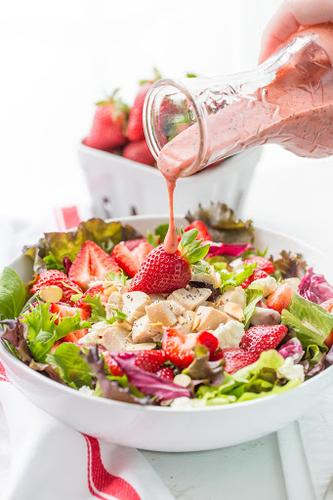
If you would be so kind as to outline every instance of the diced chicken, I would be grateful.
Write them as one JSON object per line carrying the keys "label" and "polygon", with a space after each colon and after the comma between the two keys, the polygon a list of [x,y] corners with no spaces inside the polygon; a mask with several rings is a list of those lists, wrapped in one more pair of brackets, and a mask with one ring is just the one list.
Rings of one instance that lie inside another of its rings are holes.
{"label": "diced chicken", "polygon": [[[154,341],[158,335],[158,328],[156,328],[157,325],[152,326],[147,315],[145,315],[135,321],[134,321],[132,329],[132,339],[134,343],[142,343]],[[160,331],[162,331],[162,324],[160,324]]]}
{"label": "diced chicken", "polygon": [[109,319],[114,315],[114,308],[117,308],[118,310],[122,310],[123,304],[122,298],[122,294],[121,293],[117,291],[112,291],[108,299],[108,301],[105,307],[106,309],[106,318]]}
{"label": "diced chicken", "polygon": [[277,283],[275,279],[271,276],[267,276],[267,277],[256,280],[251,283],[248,288],[251,289],[258,289],[262,291],[264,297],[266,297],[272,293],[277,289]]}
{"label": "diced chicken", "polygon": [[168,305],[173,313],[177,316],[184,314],[185,310],[185,309],[182,305],[175,301],[171,300],[166,300],[168,301],[165,301]]}
{"label": "diced chicken", "polygon": [[145,313],[145,307],[150,304],[151,300],[148,294],[138,291],[134,291],[132,292],[128,292],[122,295],[123,305],[122,311],[127,315],[127,321],[132,322],[142,317]]}
{"label": "diced chicken", "polygon": [[156,343],[152,342],[139,343],[135,344],[130,342],[127,342],[126,347],[126,351],[132,352],[146,350],[151,350],[155,348],[156,347]]}
{"label": "diced chicken", "polygon": [[186,311],[185,312],[185,313],[178,317],[178,323],[179,327],[183,333],[187,334],[193,331],[193,325],[195,318],[196,320],[196,315],[194,311],[188,311],[190,310]]}
{"label": "diced chicken", "polygon": [[160,302],[161,301],[166,300],[167,295],[165,294],[151,294],[150,297],[152,303],[156,302]]}
{"label": "diced chicken", "polygon": [[255,326],[258,325],[275,325],[280,324],[281,320],[281,316],[279,312],[269,308],[256,307],[254,312],[251,318],[251,325]]}
{"label": "diced chicken", "polygon": [[168,300],[176,301],[186,309],[193,310],[207,300],[212,293],[210,289],[204,288],[197,288],[191,287],[193,288],[185,289],[186,288],[176,290],[169,295]]}
{"label": "diced chicken", "polygon": [[111,325],[106,327],[103,332],[100,342],[108,351],[113,352],[121,352],[126,350],[128,331],[120,326],[115,324],[116,325]]}
{"label": "diced chicken", "polygon": [[246,294],[243,288],[241,287],[232,287],[227,290],[227,291],[223,293],[222,297],[220,299],[220,303],[232,302],[238,304],[244,309],[246,305]]}
{"label": "diced chicken", "polygon": [[226,302],[223,309],[226,314],[239,321],[243,321],[244,319],[244,314],[243,309],[239,304],[232,302],[228,301],[230,302]]}
{"label": "diced chicken", "polygon": [[148,317],[150,323],[162,323],[163,326],[170,326],[174,325],[177,321],[177,317],[171,309],[169,301],[164,301],[162,302],[156,302],[147,306],[146,309],[146,313]]}
{"label": "diced chicken", "polygon": [[244,334],[244,325],[238,321],[232,320],[224,324],[220,324],[216,330],[215,328],[214,335],[218,338],[220,347],[223,349],[230,348],[235,348],[239,347],[241,339]]}
{"label": "diced chicken", "polygon": [[211,307],[203,306],[199,306],[197,310],[196,315],[195,327],[196,331],[207,330],[214,330],[222,323],[226,323],[229,319],[227,315],[223,312],[215,308]]}

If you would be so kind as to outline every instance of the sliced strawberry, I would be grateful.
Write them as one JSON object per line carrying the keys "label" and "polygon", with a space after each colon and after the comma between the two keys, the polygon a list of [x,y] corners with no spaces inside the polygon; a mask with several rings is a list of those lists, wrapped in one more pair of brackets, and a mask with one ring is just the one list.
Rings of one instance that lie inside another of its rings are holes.
{"label": "sliced strawberry", "polygon": [[36,293],[40,291],[44,288],[51,286],[58,286],[62,290],[63,294],[61,300],[62,302],[71,303],[71,296],[82,292],[78,285],[71,280],[66,274],[61,271],[55,270],[47,270],[38,275],[35,280],[31,288],[31,293]]}
{"label": "sliced strawberry", "polygon": [[[72,307],[66,304],[62,303],[54,303],[50,305],[50,312],[57,314],[61,318],[71,316],[75,316],[79,312],[82,320],[88,319],[90,315],[90,312],[83,308],[76,307]],[[80,329],[69,333],[59,341],[62,342],[70,342],[75,343],[81,338],[88,333],[88,329]]]}
{"label": "sliced strawberry", "polygon": [[197,238],[206,241],[211,241],[212,239],[211,235],[209,233],[208,229],[206,225],[203,221],[199,220],[194,220],[190,225],[186,227],[184,231],[188,231],[192,229],[196,229],[198,230],[198,234]]}
{"label": "sliced strawberry", "polygon": [[173,381],[175,375],[173,370],[169,367],[164,367],[160,369],[156,372],[156,375],[164,380]]}
{"label": "sliced strawberry", "polygon": [[61,342],[68,342],[77,343],[79,339],[80,339],[85,336],[88,332],[88,329],[79,329],[81,330],[77,330],[68,334],[62,339],[61,338]]}
{"label": "sliced strawberry", "polygon": [[145,351],[140,351],[136,353],[136,357],[135,362],[136,366],[148,372],[155,373],[159,370],[166,359],[166,353],[162,350],[143,350]]}
{"label": "sliced strawberry", "polygon": [[67,305],[69,304],[61,303],[54,303],[50,305],[50,312],[55,313],[59,315],[59,317],[63,317],[74,316],[79,312],[82,320],[88,319],[90,315],[88,311],[86,309],[79,307],[74,307]]}
{"label": "sliced strawberry", "polygon": [[217,361],[223,358],[223,352],[221,348],[218,348],[214,353],[210,355],[210,361]]}
{"label": "sliced strawberry", "polygon": [[273,263],[269,260],[263,257],[259,256],[252,256],[245,260],[246,263],[251,264],[256,263],[256,270],[260,270],[264,271],[268,274],[271,274],[275,272],[275,268]]}
{"label": "sliced strawberry", "polygon": [[246,289],[252,282],[257,280],[260,279],[265,278],[269,275],[264,271],[259,269],[255,269],[251,276],[244,281],[241,285],[242,288]]}
{"label": "sliced strawberry", "polygon": [[253,363],[257,360],[257,356],[251,352],[244,351],[243,349],[235,348],[228,349],[223,349],[224,369],[226,372],[231,374]]}
{"label": "sliced strawberry", "polygon": [[197,343],[198,343],[205,346],[208,350],[211,356],[214,355],[219,346],[219,343],[217,337],[211,333],[207,331],[202,331],[199,335],[197,339]]}
{"label": "sliced strawberry", "polygon": [[83,243],[83,244],[70,269],[69,276],[74,282],[79,284],[85,291],[88,288],[90,283],[95,280],[102,280],[109,271],[119,272],[119,268],[114,259],[95,243],[89,240]]}
{"label": "sliced strawberry", "polygon": [[276,348],[287,334],[288,333],[288,329],[285,325],[281,324],[280,325],[264,326],[254,326],[247,330],[244,334],[240,343],[240,347],[248,352],[250,352],[259,357],[262,352],[268,350]]}
{"label": "sliced strawberry", "polygon": [[266,301],[266,306],[277,311],[280,313],[290,305],[294,291],[291,286],[287,285],[288,284],[283,284],[278,287],[272,294],[270,294]]}
{"label": "sliced strawberry", "polygon": [[139,239],[129,240],[125,242],[127,248],[131,251],[138,247],[141,243],[146,242],[145,238],[137,238]]}
{"label": "sliced strawberry", "polygon": [[193,349],[195,345],[196,341],[196,335],[192,334],[185,334],[181,331],[174,328],[169,328],[163,333],[162,347],[165,352],[166,358],[168,360],[181,369],[185,368],[193,361],[194,357],[194,353]]}
{"label": "sliced strawberry", "polygon": [[114,359],[109,353],[105,353],[103,354],[104,356],[105,362],[109,370],[113,376],[123,376],[124,374],[123,370],[122,370],[118,364]]}
{"label": "sliced strawberry", "polygon": [[146,240],[142,239],[143,240],[134,240],[126,242],[121,242],[114,247],[112,252],[112,256],[115,260],[119,267],[121,267],[126,274],[131,277],[135,276],[144,260],[153,248]]}

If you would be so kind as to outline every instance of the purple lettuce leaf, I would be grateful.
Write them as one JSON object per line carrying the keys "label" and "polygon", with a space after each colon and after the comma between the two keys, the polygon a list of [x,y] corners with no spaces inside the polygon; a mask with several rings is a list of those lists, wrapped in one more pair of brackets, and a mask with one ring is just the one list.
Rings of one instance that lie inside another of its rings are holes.
{"label": "purple lettuce leaf", "polygon": [[224,255],[238,257],[243,253],[251,248],[251,244],[247,243],[241,244],[232,244],[212,242],[208,253],[208,257],[214,257]]}
{"label": "purple lettuce leaf", "polygon": [[329,299],[333,298],[333,288],[327,281],[323,275],[315,273],[312,268],[309,268],[306,273],[303,277],[299,285],[299,294],[306,299],[312,302],[317,304],[321,304]]}
{"label": "purple lettuce leaf", "polygon": [[302,358],[304,354],[304,351],[301,343],[299,339],[295,337],[287,341],[278,351],[284,358],[292,357],[295,363],[298,363]]}
{"label": "purple lettuce leaf", "polygon": [[152,373],[144,371],[135,365],[136,355],[129,353],[112,353],[111,355],[128,377],[129,381],[143,393],[147,395],[155,396],[159,401],[172,400],[181,397],[191,397],[191,392],[187,389],[173,383],[164,380]]}

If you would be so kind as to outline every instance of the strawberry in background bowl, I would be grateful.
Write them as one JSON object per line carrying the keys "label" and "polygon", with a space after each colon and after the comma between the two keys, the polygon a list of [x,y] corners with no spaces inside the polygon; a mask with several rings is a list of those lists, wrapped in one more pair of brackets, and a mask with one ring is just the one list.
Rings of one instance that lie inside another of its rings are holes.
{"label": "strawberry in background bowl", "polygon": [[116,89],[107,99],[96,102],[96,108],[90,130],[87,136],[82,143],[92,148],[116,154],[140,163],[151,166],[155,165],[155,161],[146,143],[143,127],[142,117],[144,101],[149,89],[161,76],[155,68],[153,79],[147,80],[141,80],[139,83],[139,89],[137,93],[132,106],[128,106],[119,96],[119,89]]}

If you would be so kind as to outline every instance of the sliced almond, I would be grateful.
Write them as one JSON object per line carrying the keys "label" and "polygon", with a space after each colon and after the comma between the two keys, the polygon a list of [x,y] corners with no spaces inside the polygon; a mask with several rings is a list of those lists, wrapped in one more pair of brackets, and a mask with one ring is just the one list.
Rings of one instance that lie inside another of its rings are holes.
{"label": "sliced almond", "polygon": [[55,303],[60,301],[63,295],[63,292],[61,288],[55,285],[50,285],[41,289],[39,293],[40,297],[43,301],[51,303]]}
{"label": "sliced almond", "polygon": [[180,386],[185,388],[189,386],[190,385],[192,380],[191,379],[188,375],[184,374],[178,374],[174,377],[173,382],[176,384]]}

